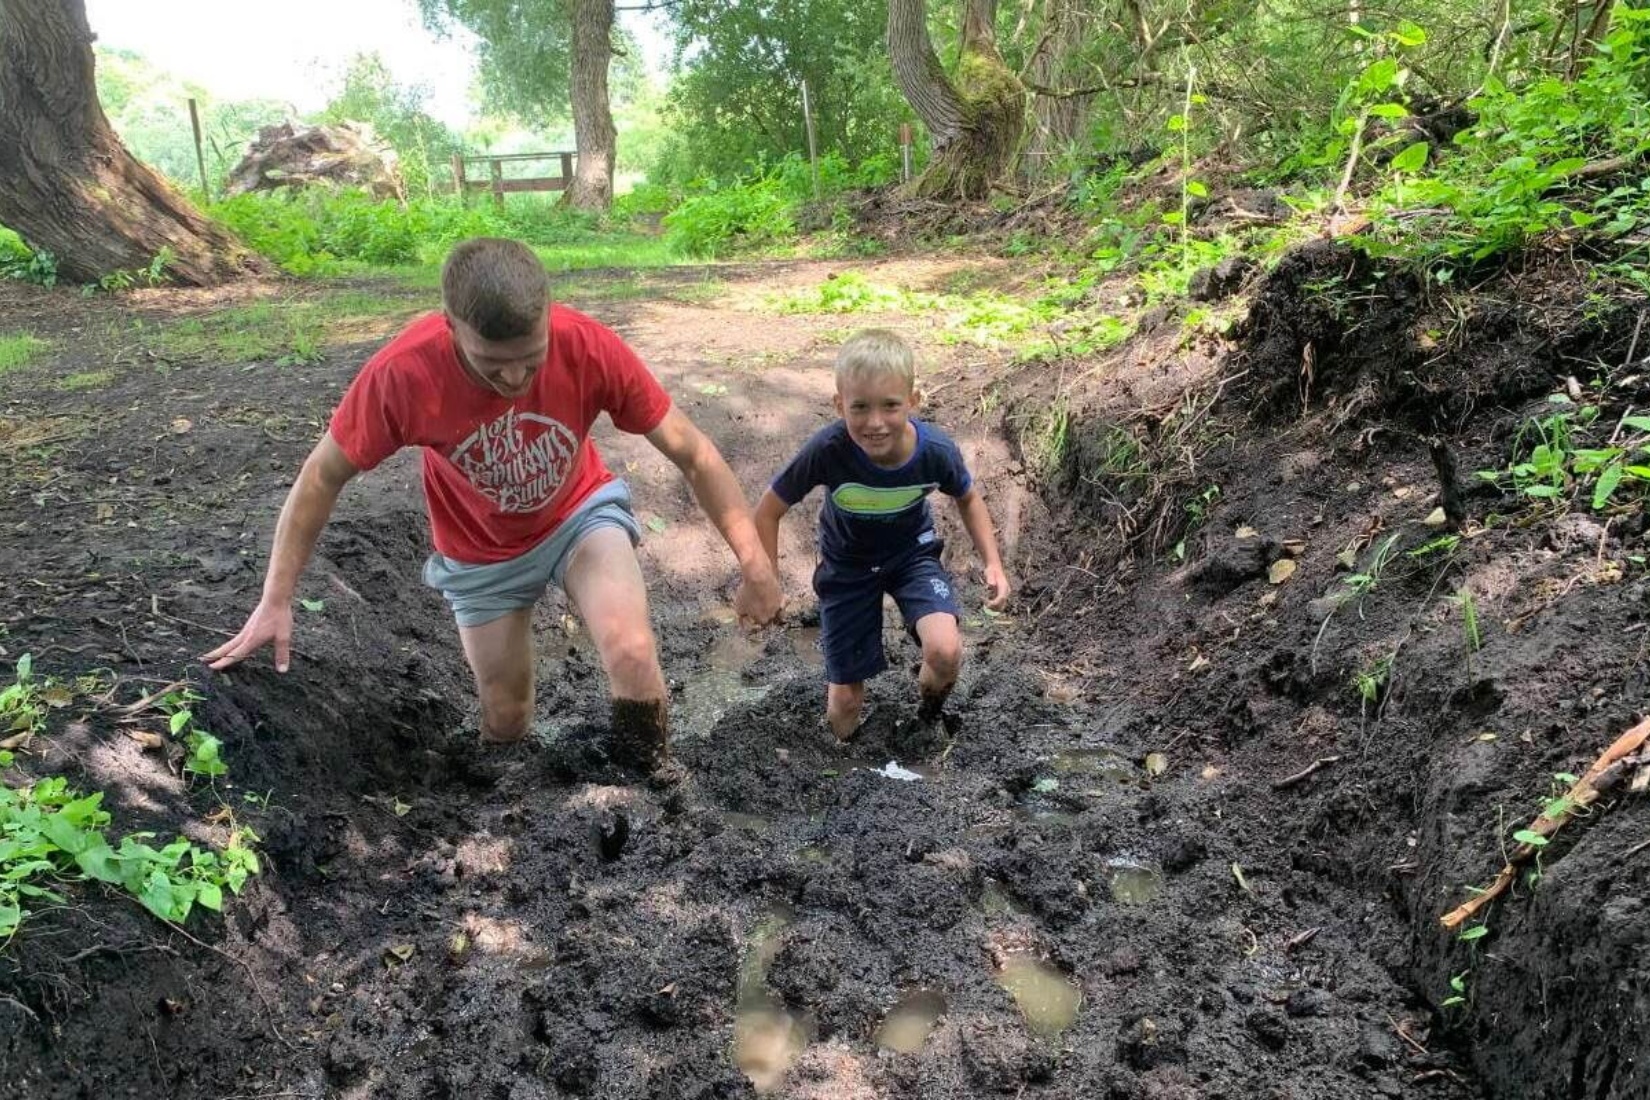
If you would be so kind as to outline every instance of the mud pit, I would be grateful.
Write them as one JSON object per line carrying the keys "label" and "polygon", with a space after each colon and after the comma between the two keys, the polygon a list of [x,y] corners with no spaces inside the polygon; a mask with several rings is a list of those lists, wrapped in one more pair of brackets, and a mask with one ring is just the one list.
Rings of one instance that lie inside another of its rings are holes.
{"label": "mud pit", "polygon": [[[1572,830],[1539,889],[1506,903],[1474,951],[1436,929],[1437,915],[1499,867],[1496,821],[1531,817],[1551,771],[1580,771],[1644,698],[1642,578],[1568,580],[1639,533],[1507,527],[1470,542],[1449,577],[1479,592],[1487,637],[1470,671],[1431,591],[1438,575],[1410,567],[1324,629],[1317,601],[1340,581],[1334,554],[1378,518],[1419,545],[1436,481],[1402,407],[1335,420],[1365,373],[1402,361],[1417,303],[1387,302],[1388,340],[1319,355],[1348,373],[1314,397],[1287,390],[1314,318],[1288,305],[1287,270],[1232,361],[1142,343],[1094,386],[1077,428],[1099,430],[1135,408],[1244,368],[1250,377],[1211,405],[1211,424],[1271,423],[1262,434],[1221,436],[1205,457],[1218,509],[1188,540],[1185,567],[1118,555],[1102,502],[1049,514],[981,398],[1000,365],[917,324],[936,417],[957,433],[992,504],[1023,597],[1010,616],[971,618],[955,728],[915,729],[911,647],[873,687],[871,729],[845,754],[818,731],[822,687],[805,604],[811,555],[800,516],[785,528],[791,623],[749,640],[726,622],[731,570],[680,481],[641,441],[599,436],[610,465],[632,481],[649,534],[643,553],[688,782],[656,790],[578,748],[606,717],[598,665],[559,601],[540,607],[539,746],[507,762],[473,752],[469,685],[443,606],[416,578],[426,544],[411,455],[352,487],[307,576],[293,673],[258,667],[208,680],[204,722],[225,739],[233,786],[219,791],[262,835],[268,870],[225,917],[194,917],[186,940],[128,904],[88,891],[32,922],[0,958],[0,1074],[28,1097],[743,1097],[931,1097],[1286,1098],[1642,1095],[1644,858],[1620,861],[1650,817],[1632,802]],[[375,336],[309,367],[178,362],[165,375],[122,350],[126,308],[7,288],[3,309],[61,341],[46,374],[0,376],[6,431],[21,439],[3,500],[5,648],[58,675],[107,666],[132,688],[171,680],[256,598],[270,523],[293,470]],[[713,297],[696,271],[650,276],[645,299],[604,294],[600,276],[567,288],[567,296],[622,331],[755,488],[828,413],[826,363],[852,318],[772,317],[764,292],[816,282],[842,264],[717,270]],[[179,783],[95,708],[23,765],[105,788],[124,825],[174,829],[218,800]],[[1534,321],[1475,331],[1486,363],[1517,350],[1516,369],[1462,376],[1516,380],[1453,418],[1464,469],[1499,462],[1519,406],[1542,396],[1560,359],[1623,361],[1632,318],[1616,312],[1567,343],[1527,339]],[[1397,647],[1379,721],[1347,686],[1353,671]],[[119,368],[106,389],[62,394],[39,380],[112,358]],[[919,287],[947,275],[936,262],[891,262],[869,277]],[[1289,584],[1269,586],[1265,570],[1295,538],[1306,543]],[[1461,971],[1470,973],[1471,1011],[1438,1008]],[[1356,445],[1370,424],[1394,425],[1389,446]],[[1328,756],[1318,775],[1277,783]],[[880,774],[892,759],[920,778]]]}

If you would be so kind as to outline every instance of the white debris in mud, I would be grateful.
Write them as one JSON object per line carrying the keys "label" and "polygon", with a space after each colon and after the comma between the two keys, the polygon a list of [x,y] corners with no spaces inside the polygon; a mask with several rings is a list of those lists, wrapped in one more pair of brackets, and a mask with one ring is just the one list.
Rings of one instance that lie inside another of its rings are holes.
{"label": "white debris in mud", "polygon": [[890,760],[882,769],[878,769],[875,773],[889,779],[909,782],[921,780],[921,776],[917,773],[902,767],[896,761]]}

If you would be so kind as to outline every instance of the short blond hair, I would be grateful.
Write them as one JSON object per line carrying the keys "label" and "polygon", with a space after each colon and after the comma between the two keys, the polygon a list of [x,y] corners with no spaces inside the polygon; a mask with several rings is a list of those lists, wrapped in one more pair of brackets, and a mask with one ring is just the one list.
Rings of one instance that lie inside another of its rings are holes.
{"label": "short blond hair", "polygon": [[835,365],[835,377],[839,386],[845,382],[891,376],[898,378],[911,388],[915,387],[914,357],[909,345],[898,335],[889,329],[867,329],[857,333],[844,343],[837,354]]}

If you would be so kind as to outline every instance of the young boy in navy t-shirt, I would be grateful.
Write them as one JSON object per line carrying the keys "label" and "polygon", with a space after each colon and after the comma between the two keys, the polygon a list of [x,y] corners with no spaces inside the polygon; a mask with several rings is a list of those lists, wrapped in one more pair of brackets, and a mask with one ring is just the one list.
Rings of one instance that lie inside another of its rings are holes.
{"label": "young boy in navy t-shirt", "polygon": [[989,609],[1002,608],[1010,592],[990,516],[955,443],[935,425],[912,418],[922,399],[915,386],[913,353],[899,337],[888,330],[868,330],[851,337],[837,356],[835,408],[841,419],[815,434],[773,481],[755,511],[755,526],[777,569],[779,520],[817,485],[828,491],[819,522],[820,561],[814,573],[828,683],[827,722],[839,740],[847,740],[858,730],[864,701],[864,681],[888,666],[882,643],[883,594],[891,594],[922,649],[920,719],[935,720],[957,679],[961,661],[960,613],[949,576],[940,561],[944,542],[936,536],[927,497],[934,489],[954,498],[961,519],[985,567]]}

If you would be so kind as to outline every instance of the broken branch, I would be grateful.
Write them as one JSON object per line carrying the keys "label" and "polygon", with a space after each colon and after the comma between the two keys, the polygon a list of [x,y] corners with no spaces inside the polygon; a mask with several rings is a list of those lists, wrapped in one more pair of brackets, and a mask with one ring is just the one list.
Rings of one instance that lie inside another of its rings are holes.
{"label": "broken branch", "polygon": [[1291,775],[1273,782],[1272,786],[1274,790],[1282,790],[1300,783],[1324,768],[1339,762],[1343,758],[1337,755],[1319,758],[1300,771]]}

